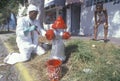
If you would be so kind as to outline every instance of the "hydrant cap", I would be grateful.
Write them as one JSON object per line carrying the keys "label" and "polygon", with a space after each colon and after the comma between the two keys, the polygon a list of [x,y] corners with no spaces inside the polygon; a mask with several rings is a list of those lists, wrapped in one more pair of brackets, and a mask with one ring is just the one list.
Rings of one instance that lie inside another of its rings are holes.
{"label": "hydrant cap", "polygon": [[67,27],[62,17],[63,16],[58,16],[54,23],[53,22],[52,28],[57,29],[66,29]]}

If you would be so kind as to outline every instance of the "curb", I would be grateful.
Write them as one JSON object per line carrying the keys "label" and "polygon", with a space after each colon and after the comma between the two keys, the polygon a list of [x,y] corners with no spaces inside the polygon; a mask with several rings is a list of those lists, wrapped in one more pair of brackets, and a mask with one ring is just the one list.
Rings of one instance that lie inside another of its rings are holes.
{"label": "curb", "polygon": [[[25,64],[20,63],[16,63],[18,64],[15,64],[15,67],[19,73],[21,77],[20,76],[20,80],[25,81],[34,81],[33,76],[31,76],[28,70],[24,65]],[[9,52],[13,52],[14,51],[11,46],[7,43],[3,42],[4,45],[8,51]]]}

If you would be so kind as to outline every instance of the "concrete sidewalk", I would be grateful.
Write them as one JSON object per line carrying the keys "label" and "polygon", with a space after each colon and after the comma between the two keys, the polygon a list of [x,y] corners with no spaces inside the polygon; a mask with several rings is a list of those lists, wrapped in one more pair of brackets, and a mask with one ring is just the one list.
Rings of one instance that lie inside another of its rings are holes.
{"label": "concrete sidewalk", "polygon": [[[15,68],[16,68],[20,76],[22,81],[34,81],[33,77],[31,76],[28,70],[23,63],[17,63],[16,65],[15,63]],[[4,44],[8,51],[10,53],[14,51],[9,44],[8,44],[4,42]]]}
{"label": "concrete sidewalk", "polygon": [[14,66],[13,66],[3,63],[3,59],[7,56],[8,52],[5,46],[1,40],[0,38],[0,81],[20,81],[18,77],[20,77],[17,75],[19,75]]}
{"label": "concrete sidewalk", "polygon": [[[21,81],[34,81],[33,77],[31,76],[28,70],[23,63],[18,63],[14,65],[16,70],[17,70],[18,73],[20,77]],[[10,45],[5,41],[9,39],[9,37],[10,37],[16,34],[14,33],[7,33],[5,34],[0,34],[0,38],[1,40],[4,44],[4,45],[9,53],[14,52],[14,51]]]}
{"label": "concrete sidewalk", "polygon": [[[120,38],[110,37],[108,37],[108,42],[106,43],[112,43],[116,45],[120,46]],[[73,39],[77,39],[86,40],[92,40],[93,37],[91,36],[72,36]],[[98,40],[96,41],[100,42],[104,42],[103,37],[98,37]]]}

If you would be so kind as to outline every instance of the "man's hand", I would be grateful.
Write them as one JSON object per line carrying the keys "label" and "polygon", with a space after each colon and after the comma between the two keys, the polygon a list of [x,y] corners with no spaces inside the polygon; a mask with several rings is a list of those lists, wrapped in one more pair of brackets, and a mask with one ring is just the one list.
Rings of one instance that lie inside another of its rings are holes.
{"label": "man's hand", "polygon": [[108,24],[106,22],[104,25],[104,28],[108,28]]}
{"label": "man's hand", "polygon": [[30,25],[29,31],[33,31],[37,29],[37,26],[33,25],[31,27]]}
{"label": "man's hand", "polygon": [[24,30],[24,35],[27,36],[29,32],[36,30],[37,30],[37,26],[33,25],[29,27],[25,27]]}

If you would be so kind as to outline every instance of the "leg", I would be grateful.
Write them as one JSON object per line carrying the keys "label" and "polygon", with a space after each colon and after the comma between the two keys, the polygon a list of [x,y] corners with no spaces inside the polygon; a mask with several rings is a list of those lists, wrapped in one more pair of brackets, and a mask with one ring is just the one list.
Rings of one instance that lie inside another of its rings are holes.
{"label": "leg", "polygon": [[105,24],[104,27],[104,40],[107,40],[108,29],[108,25]]}
{"label": "leg", "polygon": [[26,61],[30,59],[31,53],[33,48],[29,47],[31,48],[26,48],[20,47],[19,49],[20,53],[13,53],[8,55],[4,60],[5,63],[10,64],[14,64],[18,62],[22,62]]}
{"label": "leg", "polygon": [[94,40],[97,40],[97,35],[98,29],[98,25],[95,25],[94,28]]}

